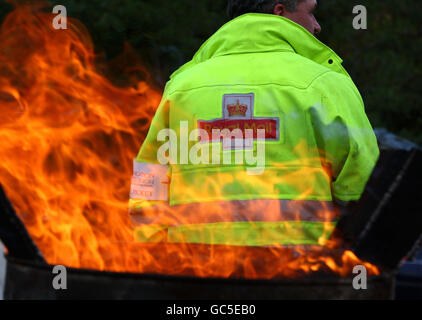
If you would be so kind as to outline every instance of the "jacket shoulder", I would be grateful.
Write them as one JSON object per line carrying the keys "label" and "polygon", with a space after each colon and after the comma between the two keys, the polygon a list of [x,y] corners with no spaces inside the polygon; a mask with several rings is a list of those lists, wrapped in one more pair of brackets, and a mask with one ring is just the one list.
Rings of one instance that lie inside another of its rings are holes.
{"label": "jacket shoulder", "polygon": [[285,60],[281,68],[284,68],[284,65],[288,65],[291,71],[290,74],[295,75],[291,77],[296,81],[298,81],[303,88],[307,88],[316,82],[323,82],[327,79],[333,79],[337,78],[337,75],[341,77],[343,82],[345,76],[332,70],[325,66],[315,62],[305,57],[301,56],[297,54],[291,54],[283,60]]}
{"label": "jacket shoulder", "polygon": [[[333,75],[337,73],[322,65],[292,52],[272,52],[268,53],[231,55],[217,57],[197,64],[194,59],[182,66],[171,75],[170,80],[172,91],[179,89],[186,89],[204,86],[227,85],[258,85],[273,84],[294,87],[300,89],[306,89],[325,74],[329,74],[327,78],[337,78]],[[339,74],[343,81],[347,78],[343,75]]]}
{"label": "jacket shoulder", "polygon": [[350,77],[340,73],[330,70],[318,75],[312,82],[310,86],[317,89],[321,90],[327,95],[331,95],[335,93],[339,95],[353,95],[362,100],[360,93],[353,81]]}
{"label": "jacket shoulder", "polygon": [[178,76],[178,75],[187,70],[195,66],[197,64],[193,61],[195,60],[191,60],[180,67],[170,75],[170,80],[172,80]]}

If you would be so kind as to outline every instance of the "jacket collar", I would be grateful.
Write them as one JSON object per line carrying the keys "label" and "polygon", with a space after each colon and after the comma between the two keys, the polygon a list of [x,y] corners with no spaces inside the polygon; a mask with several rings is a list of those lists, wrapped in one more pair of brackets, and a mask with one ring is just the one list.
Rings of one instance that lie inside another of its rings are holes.
{"label": "jacket collar", "polygon": [[347,72],[341,65],[343,60],[331,49],[316,38],[304,28],[298,24],[286,18],[275,15],[265,14],[249,13],[238,17],[230,21],[224,25],[202,45],[191,61],[173,74],[173,76],[189,68],[194,65],[219,56],[235,54],[265,52],[273,52],[290,51],[298,54],[330,69],[348,76]]}

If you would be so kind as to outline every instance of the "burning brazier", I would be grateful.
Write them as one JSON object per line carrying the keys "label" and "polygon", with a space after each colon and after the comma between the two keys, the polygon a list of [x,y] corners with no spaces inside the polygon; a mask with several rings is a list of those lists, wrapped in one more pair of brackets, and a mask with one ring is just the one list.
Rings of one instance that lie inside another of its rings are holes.
{"label": "burning brazier", "polygon": [[[133,232],[126,209],[131,162],[145,136],[149,122],[162,95],[145,81],[140,81],[128,88],[117,87],[96,70],[94,47],[87,31],[76,24],[59,34],[51,28],[51,16],[30,7],[21,6],[8,16],[2,26],[1,39],[0,61],[8,61],[3,67],[7,76],[7,92],[1,95],[3,105],[17,112],[4,112],[0,121],[2,125],[0,136],[2,140],[0,178],[7,195],[2,192],[0,198],[0,236],[8,251],[8,260],[5,299],[30,298],[62,299],[71,298],[223,298],[336,299],[391,298],[395,271],[401,260],[407,257],[416,245],[421,229],[420,203],[413,183],[420,186],[420,153],[414,151],[397,153],[391,151],[377,169],[361,202],[354,208],[346,208],[334,238],[344,240],[344,246],[335,246],[311,253],[285,249],[163,244],[158,243],[144,244],[132,243]],[[53,288],[53,265],[67,265],[67,290],[60,291]],[[355,265],[364,265],[368,272],[368,290],[356,290],[353,281]]]}
{"label": "burning brazier", "polygon": [[[46,263],[41,253],[33,243],[24,225],[14,212],[13,208],[2,191],[1,196],[1,236],[8,249],[7,277],[5,291],[5,299],[33,298],[58,299],[82,298],[127,299],[391,299],[394,295],[395,272],[403,259],[410,257],[418,246],[422,228],[420,219],[416,212],[420,212],[421,208],[407,197],[417,178],[415,174],[420,168],[421,153],[415,149],[409,152],[383,150],[381,159],[366,189],[364,197],[354,208],[348,208],[338,226],[335,236],[342,236],[344,241],[343,247],[351,250],[358,256],[377,265],[378,274],[370,274],[367,281],[366,290],[359,290],[354,283],[354,273],[348,273],[347,263],[355,264],[354,253],[347,254],[339,248],[331,249],[332,259],[341,269],[337,275],[325,267],[316,268],[317,272],[306,272],[305,260],[298,258],[296,270],[288,277],[289,273],[275,273],[271,276],[263,272],[266,277],[260,278],[259,267],[256,268],[256,278],[245,277],[246,273],[241,263],[237,271],[223,277],[198,276],[199,272],[191,272],[187,269],[177,271],[177,266],[173,267],[174,273],[164,274],[158,270],[149,269],[142,273],[97,271],[84,268],[67,268],[67,290],[55,290],[52,285],[53,277],[53,266]],[[190,250],[205,257],[212,252],[216,255],[221,254],[228,248],[215,248],[191,244]],[[171,264],[171,251],[158,253],[160,244],[151,244],[156,250],[155,260]],[[275,258],[274,249],[268,248],[255,248],[254,255],[265,257],[270,261]],[[391,218],[393,209],[407,207],[403,220]],[[237,248],[236,256],[240,261],[245,255],[243,250],[253,250],[245,248]],[[393,242],[387,232],[393,232]],[[380,243],[388,247],[384,249]],[[371,269],[371,264],[365,263]],[[178,264],[185,262],[178,260]],[[306,265],[312,269],[312,265]]]}

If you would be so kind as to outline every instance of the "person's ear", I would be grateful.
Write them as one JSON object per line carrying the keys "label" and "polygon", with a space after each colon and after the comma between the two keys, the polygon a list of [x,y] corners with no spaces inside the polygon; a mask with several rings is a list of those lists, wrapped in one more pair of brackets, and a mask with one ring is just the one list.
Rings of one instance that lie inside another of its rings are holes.
{"label": "person's ear", "polygon": [[276,15],[280,16],[284,16],[284,15],[286,11],[286,9],[284,5],[280,3],[279,3],[275,5],[273,9],[273,14]]}

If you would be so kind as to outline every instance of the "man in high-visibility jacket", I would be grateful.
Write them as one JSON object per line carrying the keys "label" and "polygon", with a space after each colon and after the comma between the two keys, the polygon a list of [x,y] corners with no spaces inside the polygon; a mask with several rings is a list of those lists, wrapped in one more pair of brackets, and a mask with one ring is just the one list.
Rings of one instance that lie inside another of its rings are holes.
{"label": "man in high-visibility jacket", "polygon": [[175,72],[166,86],[161,103],[152,122],[150,130],[134,163],[130,204],[130,212],[137,226],[135,231],[137,240],[145,242],[189,243],[244,246],[261,246],[324,245],[334,229],[339,216],[334,203],[355,201],[360,198],[379,156],[377,141],[366,115],[362,99],[351,78],[342,66],[342,60],[329,48],[314,37],[321,29],[313,14],[316,4],[316,0],[288,0],[282,1],[260,0],[231,0],[228,6],[233,19],[222,27],[203,44],[192,60]]}

